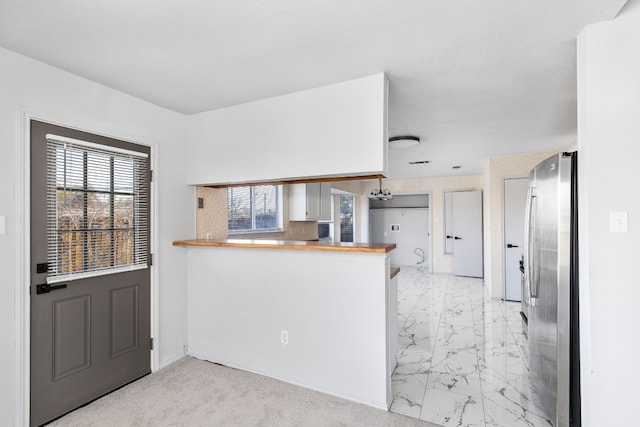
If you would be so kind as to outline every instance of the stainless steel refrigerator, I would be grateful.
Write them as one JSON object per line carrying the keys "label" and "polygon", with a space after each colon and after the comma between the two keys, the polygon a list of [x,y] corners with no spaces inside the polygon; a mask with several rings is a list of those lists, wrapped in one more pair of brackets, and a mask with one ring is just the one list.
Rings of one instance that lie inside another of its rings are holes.
{"label": "stainless steel refrigerator", "polygon": [[580,400],[578,308],[577,195],[577,152],[554,155],[537,165],[531,172],[526,212],[525,240],[525,302],[523,309],[528,320],[530,383],[535,391],[535,396],[548,418],[558,427],[581,425]]}

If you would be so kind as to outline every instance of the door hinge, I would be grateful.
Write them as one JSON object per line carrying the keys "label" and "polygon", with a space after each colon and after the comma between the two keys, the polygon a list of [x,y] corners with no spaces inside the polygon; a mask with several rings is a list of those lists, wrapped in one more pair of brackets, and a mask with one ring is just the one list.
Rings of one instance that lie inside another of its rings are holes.
{"label": "door hinge", "polygon": [[152,338],[150,338],[150,349],[153,350],[154,348],[154,339]]}
{"label": "door hinge", "polygon": [[149,170],[149,182],[153,182],[153,170]]}
{"label": "door hinge", "polygon": [[150,254],[149,257],[149,266],[152,266],[153,264],[153,254]]}

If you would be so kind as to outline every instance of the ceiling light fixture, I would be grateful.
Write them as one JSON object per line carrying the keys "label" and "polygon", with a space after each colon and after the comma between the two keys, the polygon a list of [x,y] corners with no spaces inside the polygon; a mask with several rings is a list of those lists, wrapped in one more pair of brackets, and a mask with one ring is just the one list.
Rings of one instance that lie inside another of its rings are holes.
{"label": "ceiling light fixture", "polygon": [[382,180],[383,179],[379,178],[379,189],[373,189],[370,194],[369,197],[370,199],[383,200],[383,201],[392,199],[393,197],[389,189],[382,189]]}
{"label": "ceiling light fixture", "polygon": [[420,138],[415,136],[398,136],[389,138],[389,146],[392,148],[399,148],[397,149],[407,148],[419,145],[420,141]]}

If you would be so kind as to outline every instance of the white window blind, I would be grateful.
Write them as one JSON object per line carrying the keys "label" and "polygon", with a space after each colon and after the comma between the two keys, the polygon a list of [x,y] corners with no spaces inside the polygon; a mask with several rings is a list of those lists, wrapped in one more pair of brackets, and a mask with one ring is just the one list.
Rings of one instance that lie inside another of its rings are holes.
{"label": "white window blind", "polygon": [[228,230],[230,234],[237,233],[267,231],[278,231],[282,229],[282,185],[266,185],[263,186],[232,187],[228,188]]}
{"label": "white window blind", "polygon": [[53,282],[147,267],[149,248],[149,163],[148,154],[49,134],[45,137],[47,141],[47,217],[49,276],[48,282]]}

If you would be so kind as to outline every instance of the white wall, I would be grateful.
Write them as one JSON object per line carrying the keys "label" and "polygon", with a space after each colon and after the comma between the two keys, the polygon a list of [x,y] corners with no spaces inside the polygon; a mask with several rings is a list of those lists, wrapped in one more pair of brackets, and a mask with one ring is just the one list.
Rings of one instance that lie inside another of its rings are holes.
{"label": "white wall", "polygon": [[7,216],[7,233],[0,236],[0,289],[3,293],[0,302],[0,425],[12,425],[22,421],[18,410],[17,379],[18,362],[16,351],[16,285],[27,287],[27,283],[17,284],[19,268],[16,250],[25,235],[18,235],[16,229],[19,222],[19,202],[23,196],[17,178],[25,171],[17,156],[22,143],[18,139],[20,122],[19,107],[39,112],[45,117],[55,117],[59,123],[81,127],[85,130],[155,145],[157,149],[156,164],[156,184],[158,188],[158,233],[156,260],[159,279],[160,329],[158,335],[160,364],[165,363],[182,354],[181,341],[186,335],[186,291],[184,285],[186,274],[186,255],[184,249],[171,247],[172,240],[193,234],[194,201],[192,188],[186,187],[184,149],[185,120],[182,116],[4,49],[0,49],[0,216]]}
{"label": "white wall", "polygon": [[369,199],[367,193],[356,197],[354,201],[356,204],[356,219],[357,217],[356,226],[356,233],[355,238],[357,242],[362,242],[367,243],[371,242],[370,235],[369,210]]}
{"label": "white wall", "polygon": [[[638,406],[640,375],[637,365],[640,352],[640,335],[637,328],[640,296],[638,261],[640,242],[640,170],[638,163],[640,151],[640,0],[631,0],[615,20],[587,26],[578,39],[578,115],[580,240],[581,356],[584,426],[622,426],[639,425]],[[629,228],[627,233],[610,233],[609,228],[609,214],[612,210],[628,212]]]}
{"label": "white wall", "polygon": [[[189,350],[194,356],[265,375],[385,409],[391,404],[390,377],[387,366],[387,295],[389,283],[389,260],[386,254],[339,253],[268,249],[226,248],[188,248],[188,288]],[[281,345],[281,330],[288,330],[288,345]]]}
{"label": "white wall", "polygon": [[485,292],[488,297],[499,298],[501,294],[494,295],[493,288],[493,280],[494,276],[492,260],[492,240],[491,228],[494,221],[491,217],[491,205],[490,201],[492,192],[491,184],[490,163],[491,159],[488,159],[483,176],[483,256],[483,268],[485,288]]}
{"label": "white wall", "polygon": [[[372,238],[373,242],[395,243],[397,248],[390,253],[390,261],[392,266],[416,266],[429,269],[431,257],[429,243],[429,231],[430,214],[428,208],[387,208],[370,210],[370,215]],[[416,249],[422,249],[424,256],[424,260],[415,253]],[[390,230],[392,224],[399,226],[397,231]]]}
{"label": "white wall", "polygon": [[372,76],[194,115],[188,118],[191,135],[188,180],[191,184],[241,183],[313,177],[360,176],[387,173],[387,131],[386,127],[387,83],[384,73]]}

